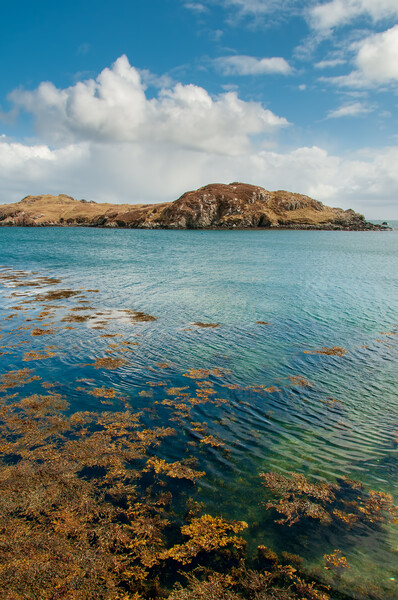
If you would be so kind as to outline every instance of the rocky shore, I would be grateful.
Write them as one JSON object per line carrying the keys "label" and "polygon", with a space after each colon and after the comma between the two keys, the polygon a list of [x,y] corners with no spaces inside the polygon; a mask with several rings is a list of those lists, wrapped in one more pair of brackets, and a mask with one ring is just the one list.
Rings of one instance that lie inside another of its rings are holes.
{"label": "rocky shore", "polygon": [[124,204],[98,203],[92,201],[78,200],[63,194],[56,196],[49,195],[29,196],[17,203],[0,205],[0,226],[72,226],[155,229],[251,229],[256,228],[291,229],[340,230],[383,230],[389,227],[372,224],[366,221],[364,216],[350,209],[331,208],[307,196],[282,190],[276,191],[268,191],[261,187],[242,183],[210,184],[196,190],[187,192],[174,202],[148,205],[139,204],[135,205]]}

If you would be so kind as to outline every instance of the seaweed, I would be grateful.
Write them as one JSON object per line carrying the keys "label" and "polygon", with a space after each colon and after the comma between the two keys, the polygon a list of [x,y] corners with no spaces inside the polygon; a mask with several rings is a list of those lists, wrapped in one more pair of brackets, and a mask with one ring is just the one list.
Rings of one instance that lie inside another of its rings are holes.
{"label": "seaweed", "polygon": [[347,350],[346,349],[342,347],[335,346],[333,347],[323,347],[317,350],[304,350],[304,353],[309,354],[321,354],[326,355],[343,357],[347,354]]}
{"label": "seaweed", "polygon": [[291,383],[299,387],[312,387],[312,383],[302,376],[289,376],[288,378]]}
{"label": "seaweed", "polygon": [[230,521],[226,520],[221,517],[213,517],[210,515],[206,514],[198,518],[193,518],[191,522],[181,528],[181,533],[189,539],[185,543],[175,545],[161,554],[161,559],[171,558],[183,564],[191,563],[196,556],[201,552],[209,552],[221,549],[227,547],[234,548],[238,550],[239,555],[243,555],[246,542],[241,538],[231,534],[239,533],[248,527],[247,523],[240,521]]}
{"label": "seaweed", "polygon": [[9,371],[1,375],[0,380],[0,390],[5,390],[17,387],[22,387],[36,380],[40,380],[40,376],[32,375],[33,371],[27,368],[24,368],[19,370],[13,371]]}
{"label": "seaweed", "polygon": [[223,375],[223,373],[220,368],[206,369],[201,368],[199,369],[191,369],[186,373],[184,373],[184,377],[187,377],[193,379],[204,379],[210,376],[210,375],[217,376],[219,377]]}
{"label": "seaweed", "polygon": [[177,461],[173,463],[169,463],[162,459],[156,457],[148,460],[146,464],[146,470],[153,469],[156,474],[165,474],[171,478],[184,479],[195,482],[199,477],[204,477],[205,472],[201,471],[196,471],[188,466],[181,463],[182,462]]}
{"label": "seaweed", "polygon": [[310,482],[303,474],[293,472],[288,476],[273,472],[259,474],[264,484],[276,498],[265,503],[266,508],[275,510],[283,516],[275,522],[291,526],[305,519],[316,519],[326,526],[336,522],[351,527],[362,522],[377,524],[392,522],[397,522],[398,512],[398,507],[394,506],[392,495],[372,490],[366,491],[360,483],[344,478],[340,479],[338,483],[324,482]]}
{"label": "seaweed", "polygon": [[46,302],[57,301],[63,299],[69,298],[74,296],[78,296],[82,293],[79,291],[63,289],[59,290],[52,290],[35,295],[32,299],[24,301],[29,303],[36,302]]}
{"label": "seaweed", "polygon": [[0,461],[2,492],[0,499],[0,586],[13,597],[54,599],[54,589],[58,598],[122,598],[121,594],[136,594],[141,583],[147,578],[151,566],[157,562],[156,553],[163,547],[162,532],[168,521],[162,515],[165,509],[165,499],[141,495],[141,501],[134,482],[141,477],[141,469],[133,469],[128,465],[144,463],[148,449],[159,445],[162,439],[174,433],[172,429],[158,428],[146,430],[139,426],[139,416],[128,412],[111,414],[76,413],[68,418],[61,413],[69,406],[59,394],[33,395],[2,408],[0,428],[1,451],[4,457],[17,456],[13,462]]}
{"label": "seaweed", "polygon": [[31,336],[35,336],[36,337],[46,335],[51,335],[57,332],[56,331],[56,330],[50,328],[50,329],[33,328],[31,332]]}
{"label": "seaweed", "polygon": [[97,369],[115,369],[119,368],[125,364],[126,362],[124,359],[120,358],[113,358],[106,357],[102,358],[97,358],[95,362],[89,366],[93,366]]}
{"label": "seaweed", "polygon": [[90,319],[90,315],[73,314],[69,314],[64,317],[61,321],[63,322],[72,323],[80,323],[88,321]]}
{"label": "seaweed", "polygon": [[26,362],[27,361],[38,360],[42,360],[54,357],[56,354],[53,352],[49,350],[50,351],[41,352],[37,352],[33,351],[25,353],[22,359],[22,361]]}
{"label": "seaweed", "polygon": [[225,444],[211,435],[206,435],[200,439],[200,443],[206,444],[216,448],[224,446]]}
{"label": "seaweed", "polygon": [[333,553],[324,555],[325,565],[325,569],[333,571],[335,575],[340,576],[342,571],[346,569],[350,568],[346,557],[342,554],[341,550],[337,549]]}
{"label": "seaweed", "polygon": [[96,397],[107,398],[115,398],[119,393],[118,391],[113,388],[108,388],[103,387],[99,388],[95,388],[91,390],[88,390],[87,393]]}
{"label": "seaweed", "polygon": [[128,315],[130,319],[133,323],[138,322],[147,322],[156,321],[157,319],[158,318],[140,311],[136,311],[129,309],[124,309],[123,312],[127,315]]}
{"label": "seaweed", "polygon": [[[49,391],[20,398],[18,393],[2,395],[0,417],[0,479],[3,485],[0,500],[0,586],[10,598],[88,600],[156,600],[167,597],[174,600],[327,600],[328,594],[302,573],[303,558],[283,551],[280,557],[270,548],[258,546],[257,559],[248,558],[245,540],[239,535],[248,527],[246,523],[204,513],[205,508],[193,500],[194,484],[206,475],[190,460],[170,461],[169,438],[177,433],[170,427],[149,427],[142,422],[150,415],[108,409],[103,413],[80,412],[71,414],[67,399],[51,390],[57,383],[39,381],[41,387]],[[343,526],[349,528],[365,523],[374,529],[398,517],[390,494],[365,489],[360,483],[341,478],[335,483],[310,480],[301,474],[263,473],[261,477],[267,489],[266,507],[277,513],[277,522],[283,525],[314,522],[324,527]],[[146,382],[150,389],[137,392],[140,397],[152,397],[154,387],[164,387],[158,402],[173,421],[184,421],[184,434],[200,456],[224,445],[204,423],[193,422],[192,413],[206,403],[217,405],[228,401],[218,397],[211,379],[224,376],[227,370],[193,368],[184,373],[190,385],[175,387],[174,380]],[[29,368],[2,374],[0,381],[0,391],[21,387],[40,379]],[[98,406],[116,398],[126,405],[126,401],[115,388],[86,386],[76,389],[99,399]],[[324,555],[325,568],[338,577],[350,566],[340,550]],[[115,369],[127,364],[123,358],[102,357],[89,365],[98,369]],[[272,393],[280,390],[274,386],[226,384],[226,388],[258,393]],[[23,361],[55,357],[56,346],[48,346],[40,351],[25,352]],[[100,314],[80,315],[92,306],[71,307],[68,318],[96,319]],[[120,311],[134,322],[154,321],[155,317],[137,311]],[[127,352],[136,342],[124,341],[108,345],[106,352]],[[335,347],[318,350],[313,353],[344,356],[345,349]],[[304,388],[311,385],[303,376],[291,376],[290,383]],[[36,319],[41,320],[53,314],[52,305],[45,305]],[[31,330],[33,336],[54,333],[53,328]],[[154,411],[154,402],[142,402],[145,411]],[[95,380],[83,379],[84,384],[102,385],[97,376]],[[154,364],[157,369],[171,368],[165,361]],[[54,301],[61,290],[56,290],[46,299]],[[194,323],[195,326],[214,327],[219,325]],[[121,334],[105,334],[99,337],[112,338]],[[33,283],[25,276],[27,286]]]}

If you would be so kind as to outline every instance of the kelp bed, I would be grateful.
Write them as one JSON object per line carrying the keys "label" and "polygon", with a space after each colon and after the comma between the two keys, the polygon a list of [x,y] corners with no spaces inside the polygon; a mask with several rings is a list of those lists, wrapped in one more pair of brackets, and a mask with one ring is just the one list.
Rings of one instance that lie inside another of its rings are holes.
{"label": "kelp bed", "polygon": [[[124,310],[110,311],[93,308],[86,295],[96,291],[53,288],[63,283],[59,279],[3,268],[0,279],[18,302],[4,319],[3,338],[11,333],[24,336],[23,341],[1,347],[2,354],[10,353],[17,344],[26,349],[22,359],[30,365],[2,373],[0,381],[0,448],[1,452],[0,535],[0,597],[6,599],[147,599],[168,598],[172,600],[325,600],[329,598],[378,597],[378,590],[361,590],[361,583],[347,596],[341,581],[351,564],[340,548],[332,548],[322,558],[322,573],[309,572],[302,557],[285,551],[278,554],[260,543],[254,551],[248,544],[253,524],[208,513],[206,506],[195,500],[196,482],[207,478],[200,464],[200,453],[205,446],[215,452],[227,452],[223,440],[209,433],[205,423],[196,421],[192,411],[200,405],[227,405],[228,399],[218,397],[211,379],[222,374],[218,368],[189,370],[183,374],[189,385],[169,388],[163,382],[151,381],[136,396],[152,400],[152,389],[162,388],[161,400],[139,411],[116,389],[81,379],[75,390],[97,399],[99,410],[75,411],[66,396],[56,392],[57,381],[43,381],[31,365],[56,358],[59,347],[54,344],[36,346],[36,338],[52,339],[62,331],[89,324],[92,329],[105,329],[114,318],[130,324],[153,323],[157,319],[140,311]],[[342,540],[349,531],[379,530],[398,519],[392,496],[377,490],[367,490],[361,483],[344,478],[331,482],[314,480],[299,473],[258,472],[258,480],[263,490],[263,511],[271,513],[276,526],[294,535],[295,527],[316,528],[317,535],[337,530]],[[106,354],[87,364],[99,370],[124,368],[136,342],[118,339],[117,334],[104,333],[102,338],[109,339]],[[192,433],[185,457],[177,461],[164,460],[163,448],[181,436],[180,424],[189,422]],[[337,346],[313,351],[342,358],[346,350]],[[156,425],[156,418],[149,418],[157,409],[166,413],[169,425]],[[291,377],[290,385],[301,388],[312,385],[304,377]],[[9,323],[23,313],[26,324],[10,330]],[[254,392],[273,393],[277,387],[251,386]],[[158,362],[156,369],[168,369],[168,363]],[[75,306],[58,304],[64,300],[77,302]],[[233,389],[240,386],[227,383],[226,388]],[[205,327],[199,321],[190,326]]]}

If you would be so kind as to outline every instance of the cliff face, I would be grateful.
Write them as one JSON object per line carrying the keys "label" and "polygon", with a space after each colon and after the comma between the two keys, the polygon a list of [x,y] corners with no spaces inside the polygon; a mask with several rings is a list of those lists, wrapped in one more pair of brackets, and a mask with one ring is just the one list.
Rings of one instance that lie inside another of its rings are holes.
{"label": "cliff face", "polygon": [[148,205],[132,205],[98,204],[94,202],[79,201],[62,194],[58,196],[28,196],[16,204],[0,205],[0,225],[44,226],[59,225],[144,228],[192,229],[274,228],[370,230],[381,228],[365,221],[364,217],[354,211],[328,207],[317,201],[304,195],[282,191],[271,192],[257,186],[239,183],[226,184],[211,184],[194,191],[187,192],[174,202]]}
{"label": "cliff face", "polygon": [[328,207],[317,201],[304,195],[282,191],[271,192],[257,186],[238,183],[233,183],[228,185],[212,184],[191,192],[187,192],[177,200],[166,207],[162,213],[162,221],[170,228],[299,228],[364,229],[374,227],[365,221],[364,217],[353,211],[345,211]]}

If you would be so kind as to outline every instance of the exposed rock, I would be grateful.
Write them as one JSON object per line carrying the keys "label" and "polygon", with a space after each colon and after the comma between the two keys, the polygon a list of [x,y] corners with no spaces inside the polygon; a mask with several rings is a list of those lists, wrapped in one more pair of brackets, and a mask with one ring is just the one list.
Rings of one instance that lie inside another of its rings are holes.
{"label": "exposed rock", "polygon": [[368,223],[363,216],[350,209],[331,208],[307,196],[280,190],[271,192],[257,186],[235,182],[228,185],[222,184],[211,184],[194,191],[187,192],[174,202],[148,205],[139,204],[135,205],[98,204],[92,201],[76,200],[64,194],[57,196],[46,195],[26,197],[16,204],[0,205],[0,226],[80,226],[121,228],[176,229],[237,229],[260,228],[354,230],[377,230],[389,228]]}

